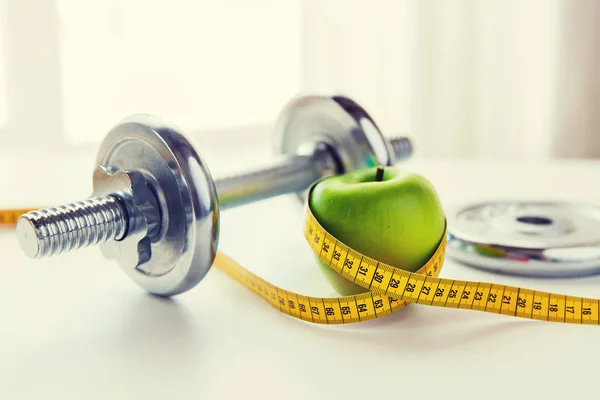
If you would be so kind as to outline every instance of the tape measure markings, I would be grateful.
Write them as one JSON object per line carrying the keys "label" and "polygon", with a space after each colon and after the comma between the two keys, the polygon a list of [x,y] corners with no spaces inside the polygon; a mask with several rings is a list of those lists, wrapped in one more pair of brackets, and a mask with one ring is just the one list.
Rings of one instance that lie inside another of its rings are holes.
{"label": "tape measure markings", "polygon": [[[485,282],[473,282],[437,278],[440,262],[444,257],[446,238],[445,234],[433,257],[424,265],[425,275],[420,271],[413,273],[394,268],[356,252],[334,238],[320,225],[307,207],[305,207],[305,236],[314,251],[322,261],[346,278],[359,285],[374,292],[403,299],[407,302],[442,307],[456,306],[461,309],[467,309],[546,321],[572,323],[599,324],[599,300],[554,294],[547,292]],[[372,276],[383,277],[366,283],[367,279],[358,277],[361,269],[365,277],[370,269]],[[339,247],[343,253],[348,254],[340,268],[339,262],[341,257],[333,257]],[[359,266],[354,274],[347,272],[358,258]],[[333,241],[334,252],[328,252]],[[318,248],[321,238],[324,238],[322,246]],[[345,262],[351,258],[351,263]]]}
{"label": "tape measure markings", "polygon": [[[220,251],[216,255],[213,265],[217,267],[283,313],[298,319],[317,324],[347,324],[376,319],[393,313],[411,304],[418,304],[438,307],[471,310],[542,321],[577,324],[599,325],[600,299],[596,299],[559,294],[487,282],[476,282],[439,277],[446,250],[447,237],[446,230],[432,257],[415,274],[377,261],[358,252],[335,238],[322,227],[305,203],[304,214],[304,236],[313,252],[334,271],[365,289],[365,293],[352,296],[330,297],[312,297],[286,290],[270,283],[249,271]],[[19,216],[33,209],[0,210],[0,226],[14,227]]]}

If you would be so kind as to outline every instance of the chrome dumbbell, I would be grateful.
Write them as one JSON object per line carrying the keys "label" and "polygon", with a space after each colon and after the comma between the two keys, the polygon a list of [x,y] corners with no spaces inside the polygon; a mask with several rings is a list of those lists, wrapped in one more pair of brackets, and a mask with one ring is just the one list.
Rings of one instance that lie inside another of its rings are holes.
{"label": "chrome dumbbell", "polygon": [[22,250],[31,258],[40,258],[98,244],[106,258],[115,259],[126,273],[145,290],[156,295],[171,296],[187,291],[197,285],[211,268],[218,246],[219,230],[219,214],[221,210],[288,193],[302,194],[315,181],[323,177],[378,165],[393,165],[396,161],[410,157],[413,148],[407,138],[386,139],[366,111],[350,98],[341,96],[306,95],[294,98],[285,106],[275,124],[276,150],[282,158],[269,167],[214,181],[205,162],[179,129],[152,116],[137,113],[121,121],[104,137],[97,154],[92,196],[87,200],[26,213],[19,218],[16,230]]}

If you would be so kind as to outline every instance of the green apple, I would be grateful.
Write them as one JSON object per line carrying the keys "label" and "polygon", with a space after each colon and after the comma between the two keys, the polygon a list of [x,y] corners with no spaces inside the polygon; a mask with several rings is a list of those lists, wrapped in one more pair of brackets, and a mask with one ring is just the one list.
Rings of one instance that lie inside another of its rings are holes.
{"label": "green apple", "polygon": [[[362,254],[395,267],[414,272],[421,268],[433,254],[443,237],[445,226],[445,216],[441,202],[433,185],[421,175],[391,167],[375,167],[323,178],[314,184],[310,193],[309,206],[316,219],[328,232],[339,240]],[[318,262],[327,280],[340,295],[351,295],[365,292],[365,289],[349,281],[331,269],[319,259]]]}

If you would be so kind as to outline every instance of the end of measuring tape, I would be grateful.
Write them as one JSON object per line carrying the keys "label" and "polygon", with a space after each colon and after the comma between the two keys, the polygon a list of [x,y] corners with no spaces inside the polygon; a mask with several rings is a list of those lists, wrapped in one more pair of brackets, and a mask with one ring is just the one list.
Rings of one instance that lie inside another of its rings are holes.
{"label": "end of measuring tape", "polygon": [[12,209],[0,210],[0,228],[14,228],[16,225],[19,217],[24,214],[31,211],[36,210],[33,208],[29,208],[27,209]]}

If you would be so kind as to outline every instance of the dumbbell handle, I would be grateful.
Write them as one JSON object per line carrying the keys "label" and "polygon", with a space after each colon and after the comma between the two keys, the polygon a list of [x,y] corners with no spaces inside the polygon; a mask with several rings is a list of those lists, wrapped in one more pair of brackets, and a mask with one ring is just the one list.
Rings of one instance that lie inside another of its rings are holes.
{"label": "dumbbell handle", "polygon": [[[308,189],[311,184],[325,175],[325,171],[330,170],[334,162],[332,154],[325,150],[316,150],[313,154],[307,155],[283,156],[271,164],[245,172],[226,177],[216,179],[215,184],[219,201],[218,203],[221,210],[238,206],[285,194],[299,192]],[[409,158],[412,153],[412,146],[410,140],[405,137],[391,138],[390,143],[394,153],[394,160],[399,161]]]}

